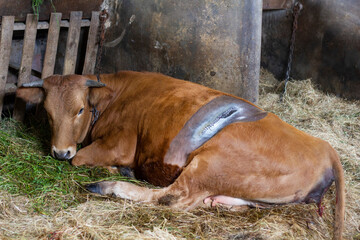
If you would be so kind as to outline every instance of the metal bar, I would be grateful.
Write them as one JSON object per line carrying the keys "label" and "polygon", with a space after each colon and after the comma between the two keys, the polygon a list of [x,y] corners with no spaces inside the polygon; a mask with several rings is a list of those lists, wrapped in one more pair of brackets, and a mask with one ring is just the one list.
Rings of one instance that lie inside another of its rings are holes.
{"label": "metal bar", "polygon": [[60,27],[59,22],[60,24],[62,14],[60,13],[52,13],[51,15],[48,34],[47,38],[46,53],[45,51],[44,64],[43,69],[41,77],[43,79],[51,75],[53,75],[55,64],[57,50],[59,37],[60,29]]}
{"label": "metal bar", "polygon": [[14,21],[14,16],[3,16],[2,19],[0,45],[0,55],[2,59],[1,58],[0,65],[0,120],[3,106],[3,102],[5,94],[5,89],[7,78],[9,62],[10,59],[11,45],[13,33]]}
{"label": "metal bar", "polygon": [[[26,20],[26,27],[24,35],[24,40],[20,70],[18,80],[18,87],[25,83],[29,81],[31,73],[33,56],[34,52],[35,44],[37,29],[37,17],[33,14],[28,14]],[[21,121],[24,119],[26,103],[22,99],[16,98],[14,107],[13,118],[19,121]]]}
{"label": "metal bar", "polygon": [[[14,24],[14,31],[20,31],[25,30],[26,25],[23,23],[22,23],[19,22]],[[43,22],[38,22],[37,30],[45,29],[49,29],[49,23],[45,21],[41,21]],[[81,27],[89,27],[91,23],[90,20],[89,20],[86,19],[81,21]],[[60,23],[60,27],[63,27],[68,28],[70,24],[68,20],[61,20]],[[59,14],[61,14],[60,12]]]}
{"label": "metal bar", "polygon": [[65,75],[69,74],[73,74],[75,73],[75,69],[77,57],[79,40],[80,36],[81,24],[82,12],[80,11],[75,11],[70,13],[70,24],[69,28],[67,41],[66,48],[65,58],[63,74]]}
{"label": "metal bar", "polygon": [[99,26],[99,12],[93,11],[92,14],[91,22],[89,30],[87,45],[85,59],[83,70],[83,74],[94,74],[94,71],[96,62],[96,58],[98,50],[98,43],[97,39]]}
{"label": "metal bar", "polygon": [[242,2],[242,6],[241,10],[242,18],[242,23],[239,30],[240,53],[239,64],[240,71],[242,78],[242,88],[247,90],[243,92],[242,97],[254,103],[256,103],[258,99],[258,89],[260,69],[261,45],[262,14],[262,0],[247,0]]}

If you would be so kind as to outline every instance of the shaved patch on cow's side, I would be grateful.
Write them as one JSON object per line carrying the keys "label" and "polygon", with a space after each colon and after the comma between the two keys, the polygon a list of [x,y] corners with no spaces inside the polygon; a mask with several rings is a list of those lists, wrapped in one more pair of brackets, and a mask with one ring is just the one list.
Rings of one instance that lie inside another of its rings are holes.
{"label": "shaved patch on cow's side", "polygon": [[187,122],[177,135],[172,141],[163,161],[167,164],[177,165],[180,167],[184,167],[186,163],[188,155],[193,151],[200,147],[214,136],[225,127],[230,124],[236,122],[248,122],[257,121],[267,116],[267,112],[243,100],[224,95],[214,99],[200,108]]}

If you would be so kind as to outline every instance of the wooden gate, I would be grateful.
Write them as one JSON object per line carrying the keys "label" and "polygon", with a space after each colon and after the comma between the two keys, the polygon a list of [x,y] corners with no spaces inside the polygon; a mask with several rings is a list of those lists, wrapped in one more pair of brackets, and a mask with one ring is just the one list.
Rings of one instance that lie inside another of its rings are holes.
{"label": "wooden gate", "polygon": [[[0,47],[0,113],[2,112],[3,106],[3,102],[5,94],[13,92],[21,85],[30,81],[35,43],[37,30],[42,29],[48,29],[46,48],[41,76],[42,80],[54,73],[55,62],[56,58],[60,29],[60,27],[68,27],[68,32],[64,63],[63,74],[71,74],[75,73],[75,68],[77,57],[81,27],[90,27],[89,29],[85,59],[82,74],[93,74],[95,66],[98,46],[97,36],[99,24],[99,12],[92,12],[91,20],[82,20],[82,11],[75,11],[70,13],[70,21],[62,20],[62,13],[52,13],[49,22],[38,22],[37,17],[33,14],[28,14],[26,20],[26,24],[22,23],[15,23],[15,16],[2,16]],[[17,84],[7,84],[7,79],[11,49],[11,44],[13,35],[13,31],[25,30],[21,61],[19,71]],[[24,117],[26,103],[20,99],[16,99],[14,107],[13,118],[21,122]]]}

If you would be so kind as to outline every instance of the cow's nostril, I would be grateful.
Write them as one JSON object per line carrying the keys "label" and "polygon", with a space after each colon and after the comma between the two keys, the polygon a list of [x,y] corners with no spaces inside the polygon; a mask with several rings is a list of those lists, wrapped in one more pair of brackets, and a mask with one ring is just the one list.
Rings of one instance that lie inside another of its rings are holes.
{"label": "cow's nostril", "polygon": [[59,156],[57,152],[55,151],[53,151],[54,158],[59,159]]}
{"label": "cow's nostril", "polygon": [[70,150],[66,151],[62,151],[56,152],[58,151],[53,151],[54,154],[53,154],[56,159],[62,160],[66,160],[70,159],[71,152],[70,151]]}

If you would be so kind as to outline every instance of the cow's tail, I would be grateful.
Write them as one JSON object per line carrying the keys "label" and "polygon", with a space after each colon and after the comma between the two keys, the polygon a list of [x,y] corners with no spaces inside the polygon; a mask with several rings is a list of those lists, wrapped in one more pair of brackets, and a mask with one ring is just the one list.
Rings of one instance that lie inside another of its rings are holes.
{"label": "cow's tail", "polygon": [[342,233],[344,228],[345,206],[345,183],[343,170],[338,154],[332,148],[332,161],[335,178],[336,192],[336,200],[335,213],[334,234],[333,239],[336,240],[342,239]]}

